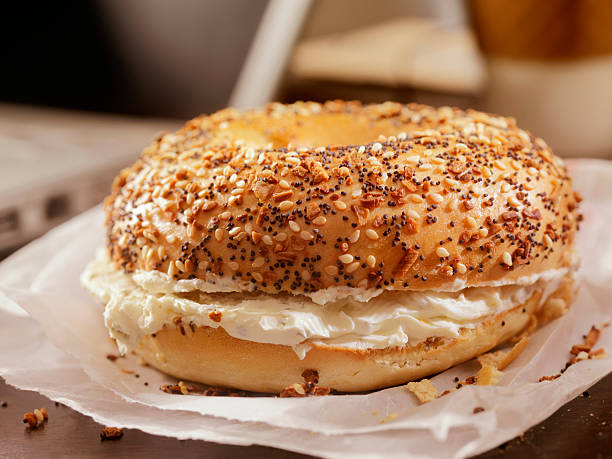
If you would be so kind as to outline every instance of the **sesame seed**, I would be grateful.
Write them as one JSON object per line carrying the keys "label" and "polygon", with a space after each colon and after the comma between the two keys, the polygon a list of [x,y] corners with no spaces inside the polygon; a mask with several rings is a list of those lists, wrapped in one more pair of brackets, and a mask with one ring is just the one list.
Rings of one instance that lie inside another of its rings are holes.
{"label": "sesame seed", "polygon": [[486,237],[488,234],[488,229],[483,227],[479,229],[479,233],[480,237]]}
{"label": "sesame seed", "polygon": [[546,247],[549,248],[553,246],[553,242],[551,238],[546,234],[545,234],[543,239]]}
{"label": "sesame seed", "polygon": [[228,211],[219,214],[219,218],[222,220],[228,220],[232,215],[232,213]]}
{"label": "sesame seed", "polygon": [[373,240],[377,240],[379,239],[379,235],[378,234],[375,230],[371,229],[367,229],[366,231],[366,235],[369,239]]}
{"label": "sesame seed", "polygon": [[508,200],[508,202],[511,206],[516,207],[520,206],[521,204],[521,203],[515,196],[511,196]]}
{"label": "sesame seed", "polygon": [[334,206],[339,210],[344,210],[347,208],[347,204],[344,202],[340,200],[336,200],[335,202],[334,200]]}
{"label": "sesame seed", "polygon": [[252,264],[252,267],[255,268],[259,268],[263,266],[265,262],[265,261],[264,257],[257,257]]}
{"label": "sesame seed", "polygon": [[472,217],[471,216],[467,216],[464,220],[465,225],[469,228],[474,228],[478,225],[477,224],[476,220]]}
{"label": "sesame seed", "polygon": [[379,143],[377,142],[372,145],[372,151],[376,153],[377,152],[378,152],[382,149],[382,145]]}
{"label": "sesame seed", "polygon": [[408,194],[408,199],[413,203],[420,203],[424,200],[417,194],[410,194],[409,196]]}
{"label": "sesame seed", "polygon": [[329,265],[324,268],[324,270],[328,275],[333,276],[337,275],[338,273],[338,269],[337,267],[333,265]]}
{"label": "sesame seed", "polygon": [[217,228],[215,231],[214,235],[216,240],[220,242],[223,240],[225,234],[225,230],[221,228]]}
{"label": "sesame seed", "polygon": [[288,238],[287,233],[283,232],[281,232],[274,236],[274,239],[279,242],[283,242]]}
{"label": "sesame seed", "polygon": [[437,204],[441,203],[444,199],[443,196],[438,193],[430,193],[428,196],[429,201],[433,203]]}
{"label": "sesame seed", "polygon": [[467,145],[462,143],[457,143],[455,146],[455,150],[460,153],[469,151],[469,149]]}
{"label": "sesame seed", "polygon": [[301,162],[299,158],[293,157],[289,157],[285,159],[286,162],[294,166],[298,166],[300,163]]}
{"label": "sesame seed", "polygon": [[409,209],[406,213],[409,217],[415,220],[418,220],[420,217],[420,215],[415,211],[411,209]]}
{"label": "sesame seed", "polygon": [[374,268],[374,267],[376,264],[376,259],[373,255],[369,255],[366,259],[366,263],[370,268]]}
{"label": "sesame seed", "polygon": [[449,256],[449,254],[448,250],[443,247],[438,247],[436,250],[436,255],[441,258],[444,258]]}
{"label": "sesame seed", "polygon": [[244,193],[244,188],[235,188],[231,191],[231,195],[235,196],[240,195]]}
{"label": "sesame seed", "polygon": [[[362,195],[362,191],[361,188],[359,188],[352,191],[351,196],[354,198],[356,198]],[[338,202],[337,200],[336,202]],[[341,210],[343,210],[342,208]]]}
{"label": "sesame seed", "polygon": [[507,265],[508,266],[512,266],[512,258],[509,252],[504,252],[502,257],[503,261],[503,263]]}
{"label": "sesame seed", "polygon": [[282,201],[279,205],[280,210],[283,211],[287,211],[294,207],[294,203],[293,201],[285,200],[287,201]]}
{"label": "sesame seed", "polygon": [[462,263],[457,263],[456,267],[457,271],[461,274],[463,274],[467,272],[467,267]]}
{"label": "sesame seed", "polygon": [[185,271],[185,267],[183,263],[179,260],[176,260],[174,263],[176,267],[179,271]]}
{"label": "sesame seed", "polygon": [[500,190],[502,193],[506,193],[506,192],[510,191],[511,187],[507,182],[503,182],[501,185]]}
{"label": "sesame seed", "polygon": [[494,166],[498,169],[503,171],[503,170],[507,169],[506,168],[503,162],[499,160],[495,160],[494,162]]}
{"label": "sesame seed", "polygon": [[444,181],[445,181],[445,183],[452,187],[456,187],[459,186],[459,182],[456,180],[452,179],[448,177],[446,177]]}
{"label": "sesame seed", "polygon": [[228,262],[228,265],[231,270],[236,271],[238,270],[239,266],[240,265],[236,262],[230,261],[232,262]]}
{"label": "sesame seed", "polygon": [[315,239],[314,238],[313,234],[305,230],[304,230],[300,232],[300,238],[306,241],[309,241],[313,239]]}
{"label": "sesame seed", "polygon": [[235,227],[228,231],[228,233],[230,236],[234,236],[235,235],[243,229],[240,227]]}
{"label": "sesame seed", "polygon": [[301,229],[299,225],[296,222],[292,220],[290,220],[288,224],[289,224],[290,229],[294,232],[299,232]]}
{"label": "sesame seed", "polygon": [[262,241],[267,245],[273,245],[274,243],[270,235],[267,234],[262,237]]}
{"label": "sesame seed", "polygon": [[353,272],[359,268],[360,264],[359,262],[355,261],[347,266],[345,270],[349,274]]}
{"label": "sesame seed", "polygon": [[279,184],[280,188],[285,189],[290,189],[291,187],[289,183],[285,180],[283,179],[279,181]]}
{"label": "sesame seed", "polygon": [[263,277],[261,273],[257,272],[256,272],[251,273],[251,274],[253,278],[254,279],[258,282],[262,282],[263,281]]}
{"label": "sesame seed", "polygon": [[530,175],[534,176],[538,174],[538,170],[537,169],[533,167],[529,167],[527,171],[529,175]]}
{"label": "sesame seed", "polygon": [[349,264],[349,263],[353,262],[354,258],[353,255],[349,254],[342,254],[344,255],[340,255],[338,258],[339,261],[345,264]]}
{"label": "sesame seed", "polygon": [[320,226],[325,225],[325,224],[327,221],[326,217],[322,216],[318,216],[311,222],[314,224],[318,226]]}

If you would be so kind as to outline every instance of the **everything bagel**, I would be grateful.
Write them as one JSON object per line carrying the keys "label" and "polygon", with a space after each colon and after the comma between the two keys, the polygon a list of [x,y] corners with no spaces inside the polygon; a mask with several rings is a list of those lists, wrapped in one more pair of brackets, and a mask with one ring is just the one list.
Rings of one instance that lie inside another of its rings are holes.
{"label": "everything bagel", "polygon": [[[317,367],[322,381],[337,390],[364,390],[396,384],[441,370],[479,354],[523,330],[533,314],[557,316],[570,304],[576,258],[572,245],[578,225],[580,196],[574,192],[565,167],[544,142],[517,127],[514,120],[475,111],[388,103],[364,106],[355,102],[334,101],[325,103],[272,104],[260,110],[244,111],[228,109],[192,120],[176,133],[163,135],[145,149],[137,162],[119,174],[105,203],[107,236],[105,252],[84,273],[83,283],[107,304],[105,318],[110,331],[123,350],[137,347],[149,363],[179,377],[251,390],[278,392],[305,369]],[[208,351],[222,348],[218,364]],[[364,373],[357,377],[352,369],[362,365]]]}

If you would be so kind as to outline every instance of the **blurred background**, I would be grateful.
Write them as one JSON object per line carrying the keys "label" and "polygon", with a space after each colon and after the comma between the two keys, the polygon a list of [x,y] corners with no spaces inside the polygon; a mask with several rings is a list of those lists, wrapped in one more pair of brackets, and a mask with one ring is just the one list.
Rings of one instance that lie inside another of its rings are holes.
{"label": "blurred background", "polygon": [[603,0],[287,0],[84,0],[59,2],[9,2],[3,5],[2,43],[5,64],[0,76],[0,257],[66,219],[98,203],[107,192],[114,174],[137,157],[140,149],[163,130],[171,130],[200,113],[209,113],[227,106],[254,107],[275,99],[287,103],[297,100],[358,99],[368,103],[389,100],[475,108],[516,117],[520,125],[542,137],[562,156],[612,158],[612,2]]}

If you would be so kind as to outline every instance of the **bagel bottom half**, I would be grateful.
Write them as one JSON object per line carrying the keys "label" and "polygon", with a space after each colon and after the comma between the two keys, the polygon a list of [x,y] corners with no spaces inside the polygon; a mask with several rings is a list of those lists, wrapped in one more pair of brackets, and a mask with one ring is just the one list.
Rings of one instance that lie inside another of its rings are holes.
{"label": "bagel bottom half", "polygon": [[416,345],[383,349],[358,350],[331,346],[314,346],[301,361],[291,347],[287,346],[241,340],[228,335],[222,328],[200,327],[196,328],[167,326],[155,334],[146,336],[140,343],[137,351],[149,365],[178,378],[211,385],[258,392],[278,393],[291,384],[304,381],[301,376],[305,369],[318,370],[320,385],[342,392],[367,391],[396,385],[437,373],[482,354],[537,323],[544,323],[563,314],[571,304],[575,291],[572,278],[567,276],[556,291],[541,305],[541,292],[537,292],[524,303],[488,318],[474,328],[463,328],[457,338],[431,338]]}

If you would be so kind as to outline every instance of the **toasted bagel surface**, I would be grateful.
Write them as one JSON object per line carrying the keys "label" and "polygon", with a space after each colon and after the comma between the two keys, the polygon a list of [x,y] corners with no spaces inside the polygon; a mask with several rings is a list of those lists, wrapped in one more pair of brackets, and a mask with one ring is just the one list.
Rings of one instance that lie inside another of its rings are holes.
{"label": "toasted bagel surface", "polygon": [[518,128],[513,120],[474,111],[388,103],[364,106],[354,102],[272,104],[263,109],[251,111],[225,110],[189,121],[180,131],[162,136],[145,149],[137,163],[121,172],[106,203],[107,245],[116,267],[126,270],[162,270],[177,279],[198,278],[239,290],[306,293],[331,287],[406,290],[451,289],[460,286],[478,286],[503,279],[509,282],[520,277],[571,264],[571,245],[579,219],[576,208],[580,198],[573,190],[563,162],[552,154],[545,142]]}

